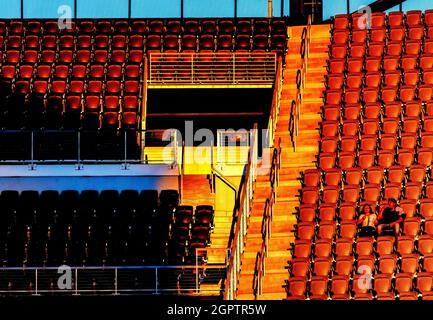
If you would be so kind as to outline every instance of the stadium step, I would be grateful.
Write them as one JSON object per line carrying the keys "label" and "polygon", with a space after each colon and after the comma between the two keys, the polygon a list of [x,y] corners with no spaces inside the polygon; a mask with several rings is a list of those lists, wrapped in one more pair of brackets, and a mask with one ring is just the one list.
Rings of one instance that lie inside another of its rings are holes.
{"label": "stadium step", "polygon": [[[310,52],[301,108],[301,112],[297,142],[297,151],[294,152],[290,134],[288,128],[292,100],[296,99],[296,75],[301,63],[299,52],[303,26],[291,28],[291,37],[289,41],[290,50],[287,54],[280,109],[277,121],[276,139],[281,141],[281,169],[279,173],[279,183],[276,190],[277,200],[274,206],[271,228],[271,236],[268,242],[268,254],[265,260],[265,274],[262,279],[262,292],[258,299],[282,299],[286,298],[285,282],[288,278],[287,264],[291,258],[290,245],[295,240],[293,231],[296,221],[295,210],[299,203],[298,193],[301,186],[299,179],[301,172],[307,169],[315,167],[320,116],[321,107],[323,103],[324,77],[326,73],[326,62],[328,55],[330,34],[328,25],[322,26],[312,26]],[[259,176],[256,182],[245,247],[242,257],[242,266],[239,280],[238,299],[254,299],[253,284],[257,253],[261,250],[263,242],[262,231],[262,225],[266,199],[269,197],[271,189],[268,176]]]}

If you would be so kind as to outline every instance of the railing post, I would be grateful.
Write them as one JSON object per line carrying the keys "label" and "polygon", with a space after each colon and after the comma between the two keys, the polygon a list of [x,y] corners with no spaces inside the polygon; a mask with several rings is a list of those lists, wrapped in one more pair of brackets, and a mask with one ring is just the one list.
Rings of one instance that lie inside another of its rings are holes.
{"label": "railing post", "polygon": [[39,295],[38,292],[38,270],[36,267],[35,272],[35,295]]}
{"label": "railing post", "polygon": [[152,57],[153,53],[151,53],[149,59],[149,84],[152,84],[152,80],[153,76],[152,71],[153,71],[152,66]]}
{"label": "railing post", "polygon": [[79,130],[77,133],[77,149],[78,161],[78,165],[80,165],[81,159],[81,133]]}
{"label": "railing post", "polygon": [[191,53],[191,84],[194,84],[194,55],[195,54]]}
{"label": "railing post", "polygon": [[234,54],[232,55],[233,63],[233,67],[232,74],[233,80],[233,84],[236,84],[236,55]]}
{"label": "railing post", "polygon": [[78,268],[75,268],[75,295],[78,295]]}
{"label": "railing post", "polygon": [[198,290],[199,285],[199,281],[198,268],[198,250],[196,247],[196,294],[200,293],[199,292],[199,288]]}
{"label": "railing post", "polygon": [[34,131],[31,131],[31,165],[33,168],[34,162]]}
{"label": "railing post", "polygon": [[155,293],[153,294],[159,294],[158,289],[158,269],[159,268],[155,267]]}
{"label": "railing post", "polygon": [[115,280],[114,278],[115,282],[114,284],[115,286],[115,290],[114,295],[118,295],[118,268],[115,268]]}
{"label": "railing post", "polygon": [[126,169],[127,166],[127,131],[125,128],[124,133],[124,163]]}

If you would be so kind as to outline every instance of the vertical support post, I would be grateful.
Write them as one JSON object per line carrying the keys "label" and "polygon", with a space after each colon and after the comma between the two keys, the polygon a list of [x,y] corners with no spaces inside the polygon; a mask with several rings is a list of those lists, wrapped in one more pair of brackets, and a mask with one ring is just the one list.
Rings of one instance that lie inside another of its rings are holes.
{"label": "vertical support post", "polygon": [[284,16],[284,11],[285,7],[284,6],[285,0],[281,0],[281,13],[280,14],[282,19]]}
{"label": "vertical support post", "polygon": [[78,295],[78,268],[75,268],[75,295]]}
{"label": "vertical support post", "polygon": [[237,18],[238,14],[238,0],[234,0],[234,18]]}
{"label": "vertical support post", "polygon": [[199,282],[198,269],[198,250],[196,247],[196,291],[197,295],[199,293],[198,286]]}
{"label": "vertical support post", "polygon": [[127,165],[127,130],[124,130],[124,159],[125,169]]}
{"label": "vertical support post", "polygon": [[132,0],[128,0],[128,19],[131,19],[132,15]]}
{"label": "vertical support post", "polygon": [[115,281],[114,286],[115,284],[115,289],[114,294],[117,295],[118,295],[118,268],[115,268]]}
{"label": "vertical support post", "polygon": [[182,203],[184,188],[184,183],[185,165],[185,141],[182,141],[181,159],[180,178],[180,203]]}
{"label": "vertical support post", "polygon": [[80,166],[81,158],[81,133],[79,130],[77,133],[77,146],[78,150],[77,148],[78,162],[78,166]]}
{"label": "vertical support post", "polygon": [[194,55],[195,54],[191,53],[191,84],[194,84]]}
{"label": "vertical support post", "polygon": [[36,267],[35,274],[35,295],[38,295],[38,270]]}
{"label": "vertical support post", "polygon": [[31,165],[33,168],[34,162],[34,131],[31,131]]}
{"label": "vertical support post", "polygon": [[158,291],[158,269],[159,268],[155,267],[155,294],[159,294]]}
{"label": "vertical support post", "polygon": [[181,0],[181,8],[180,8],[181,10],[180,15],[182,20],[184,17],[184,0]]}
{"label": "vertical support post", "polygon": [[77,18],[77,14],[78,8],[77,9],[78,4],[78,0],[74,0],[74,20],[77,20],[78,16]]}
{"label": "vertical support post", "polygon": [[273,0],[268,0],[268,18],[272,18],[273,16]]}
{"label": "vertical support post", "polygon": [[350,14],[350,0],[347,0],[346,4],[347,6],[347,14]]}
{"label": "vertical support post", "polygon": [[232,67],[233,65],[232,74],[233,80],[233,84],[236,84],[236,56],[234,53],[232,56],[233,62]]}
{"label": "vertical support post", "polygon": [[21,0],[20,9],[20,15],[21,19],[24,19],[24,0]]}

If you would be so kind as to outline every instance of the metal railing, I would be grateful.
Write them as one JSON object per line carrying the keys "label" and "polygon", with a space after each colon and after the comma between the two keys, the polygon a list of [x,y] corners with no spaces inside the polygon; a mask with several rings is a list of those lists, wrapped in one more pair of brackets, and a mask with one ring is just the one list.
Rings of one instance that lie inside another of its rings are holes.
{"label": "metal railing", "polygon": [[283,85],[283,70],[282,59],[278,57],[276,77],[275,75],[274,89],[272,103],[269,119],[268,126],[268,132],[269,136],[268,138],[269,146],[273,147],[274,143],[274,135],[276,131],[277,127],[277,122],[280,109],[281,100]]}
{"label": "metal railing", "polygon": [[268,255],[269,241],[271,239],[273,214],[274,212],[274,207],[277,202],[277,188],[279,184],[279,174],[281,167],[281,139],[279,139],[273,150],[272,164],[271,165],[269,178],[270,188],[270,194],[267,198],[265,204],[261,228],[262,240],[262,244],[259,251],[257,252],[255,266],[253,281],[253,292],[256,299],[262,294],[263,284],[263,279],[266,273],[266,259]]}
{"label": "metal railing", "polygon": [[[169,131],[157,130],[119,130],[107,131],[101,130],[95,131],[85,130],[0,130],[0,164],[27,164],[31,165],[42,164],[70,163],[79,165],[89,163],[123,163],[127,164],[140,163],[153,164],[177,162],[177,143],[176,130]],[[151,146],[158,146],[165,149],[165,158],[152,158],[146,157],[146,149]]]}
{"label": "metal railing", "polygon": [[149,61],[149,72],[148,83],[150,87],[159,85],[179,87],[184,86],[189,86],[208,85],[214,87],[218,86],[261,85],[271,86],[274,82],[277,69],[277,54],[272,52],[260,53],[220,52],[210,53],[201,52],[199,53],[151,53]]}
{"label": "metal railing", "polygon": [[308,22],[306,27],[304,27],[302,34],[300,50],[301,61],[301,65],[300,69],[298,69],[296,77],[296,98],[292,100],[290,113],[289,126],[289,130],[292,143],[295,152],[296,151],[297,145],[297,139],[299,132],[300,110],[303,100],[303,92],[305,88],[307,68],[308,68],[308,61],[311,39],[311,16],[308,16]]}
{"label": "metal railing", "polygon": [[239,277],[241,269],[241,260],[247,233],[247,221],[248,221],[251,209],[253,197],[253,192],[257,175],[258,153],[258,146],[257,125],[251,133],[251,141],[249,157],[243,184],[242,185],[238,196],[239,198],[239,207],[233,222],[234,223],[229,245],[228,269],[225,287],[225,299],[230,300],[234,300],[236,297],[238,286]]}
{"label": "metal railing", "polygon": [[208,295],[220,295],[223,289],[220,284],[226,275],[226,267],[225,263],[182,266],[125,266],[71,267],[67,266],[53,267],[0,268],[0,295],[88,295],[96,294],[100,295],[145,294]]}

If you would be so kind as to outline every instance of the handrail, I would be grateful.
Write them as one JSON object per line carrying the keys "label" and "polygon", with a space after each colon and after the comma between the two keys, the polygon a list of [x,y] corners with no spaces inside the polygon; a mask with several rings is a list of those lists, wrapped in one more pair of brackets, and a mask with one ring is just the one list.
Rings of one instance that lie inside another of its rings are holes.
{"label": "handrail", "polygon": [[239,206],[236,217],[234,217],[234,223],[231,240],[229,246],[228,268],[226,281],[225,284],[225,299],[232,300],[236,298],[239,276],[241,269],[241,256],[243,252],[247,230],[247,220],[249,217],[252,205],[253,192],[257,174],[258,148],[257,123],[251,133],[251,138],[250,151],[248,157],[248,162],[246,166],[244,182],[242,184],[239,193]]}
{"label": "handrail", "polygon": [[289,122],[289,130],[292,143],[294,151],[296,152],[297,146],[297,138],[299,133],[300,109],[302,104],[303,98],[303,92],[305,88],[306,80],[306,75],[308,67],[308,61],[310,49],[311,39],[311,15],[308,15],[308,21],[307,26],[303,28],[301,39],[302,39],[300,49],[301,65],[297,72],[296,79],[296,98],[292,102],[290,117]]}
{"label": "handrail", "polygon": [[204,86],[202,85],[215,86],[262,85],[267,87],[273,84],[277,67],[277,54],[272,52],[263,52],[265,53],[251,52],[246,53],[240,52],[215,52],[183,53],[173,52],[155,53],[151,52],[149,60],[149,72],[148,83],[150,87],[170,86],[174,87],[191,86]]}
{"label": "handrail", "polygon": [[[146,295],[151,294],[170,294],[187,295],[220,294],[223,289],[221,285],[207,286],[200,285],[207,282],[218,283],[226,276],[226,266],[225,262],[199,264],[199,259],[196,265],[124,266],[70,266],[64,265],[57,267],[0,267],[0,277],[7,279],[11,283],[6,287],[0,288],[0,296],[5,294],[14,296],[27,295],[42,295],[46,294],[53,295],[59,294],[64,295],[84,295],[88,294],[111,295],[134,294]],[[130,282],[136,277],[140,278],[141,282]],[[212,269],[211,273],[206,273],[206,269]],[[181,283],[180,278],[186,279]]]}
{"label": "handrail", "polygon": [[274,89],[272,103],[268,125],[269,140],[269,145],[272,147],[274,143],[274,137],[277,127],[277,122],[280,109],[282,91],[283,87],[283,74],[282,57],[278,57],[277,68],[274,85]]}
{"label": "handrail", "polygon": [[273,154],[272,163],[270,171],[269,181],[271,190],[268,198],[266,199],[261,228],[262,238],[262,244],[260,249],[257,254],[253,280],[253,292],[256,299],[262,294],[263,282],[263,278],[266,273],[266,259],[268,255],[269,247],[269,242],[272,232],[272,223],[274,211],[274,206],[277,202],[277,195],[276,191],[279,184],[279,172],[281,168],[281,139],[279,139],[277,144],[274,149]]}

